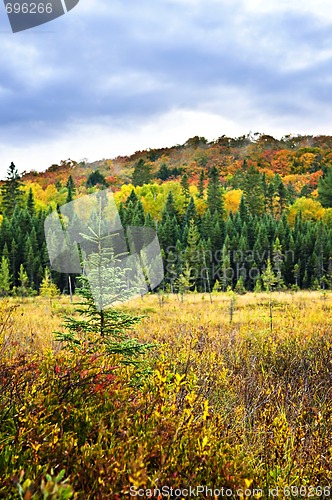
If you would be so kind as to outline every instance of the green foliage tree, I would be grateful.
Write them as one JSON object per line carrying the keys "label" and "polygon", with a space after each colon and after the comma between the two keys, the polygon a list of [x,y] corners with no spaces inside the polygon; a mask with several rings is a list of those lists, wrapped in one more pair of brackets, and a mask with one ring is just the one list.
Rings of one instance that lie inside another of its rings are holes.
{"label": "green foliage tree", "polygon": [[107,187],[107,183],[105,178],[98,169],[96,170],[90,174],[87,180],[86,186],[90,188],[91,187],[93,187],[99,184],[100,185],[106,187]]}
{"label": "green foliage tree", "polygon": [[249,210],[252,215],[262,215],[264,212],[264,195],[262,181],[262,177],[260,173],[256,167],[250,166],[247,170],[244,176],[243,188],[245,199],[247,203]]}
{"label": "green foliage tree", "polygon": [[55,283],[52,282],[50,271],[48,268],[46,268],[44,274],[40,287],[40,295],[43,297],[47,297],[52,298],[60,295],[60,292],[58,288]]}
{"label": "green foliage tree", "polygon": [[13,294],[19,296],[23,298],[24,297],[35,295],[37,292],[32,289],[29,285],[29,279],[24,267],[21,263],[18,275],[18,280],[19,286],[13,287]]}
{"label": "green foliage tree", "polygon": [[193,286],[192,274],[192,270],[190,266],[189,262],[185,262],[181,273],[178,277],[175,282],[176,287],[181,297],[181,301],[183,302],[184,298],[184,294],[189,292],[191,287]]}
{"label": "green foliage tree", "polygon": [[69,175],[66,185],[67,190],[67,194],[66,203],[68,203],[72,201],[73,200],[76,189],[74,181],[71,175]]}
{"label": "green foliage tree", "polygon": [[150,165],[145,163],[144,159],[140,158],[138,161],[135,165],[132,177],[132,182],[134,186],[141,186],[145,184],[149,184],[152,180],[151,167]]}
{"label": "green foliage tree", "polygon": [[13,214],[15,207],[21,205],[22,199],[21,183],[19,174],[17,168],[12,161],[7,172],[7,177],[4,183],[1,188],[2,200],[2,207],[3,213],[9,217]]}
{"label": "green foliage tree", "polygon": [[82,266],[87,272],[78,277],[79,286],[77,291],[83,300],[76,305],[75,309],[76,315],[71,317],[66,317],[64,325],[67,333],[57,333],[57,339],[65,343],[71,350],[84,349],[89,352],[102,352],[108,355],[117,354],[121,356],[123,363],[137,363],[137,357],[151,347],[151,344],[142,344],[137,339],[128,337],[128,332],[143,318],[125,313],[116,309],[117,304],[130,298],[134,292],[134,287],[128,289],[126,270],[119,265],[120,255],[115,255],[112,236],[103,234],[103,209],[102,201],[100,197],[97,216],[97,227],[96,231],[89,226],[89,233],[80,235],[96,250],[90,254],[88,258],[83,257]]}
{"label": "green foliage tree", "polygon": [[9,295],[12,282],[12,277],[10,273],[10,268],[9,259],[3,255],[1,260],[0,269],[0,294],[1,296],[5,296]]}
{"label": "green foliage tree", "polygon": [[166,181],[172,174],[172,173],[168,166],[164,163],[161,164],[156,176],[157,178],[163,181]]}
{"label": "green foliage tree", "polygon": [[205,174],[204,169],[202,169],[199,177],[198,190],[198,196],[199,198],[203,198],[204,196],[204,190]]}
{"label": "green foliage tree", "polygon": [[273,288],[277,282],[277,278],[272,268],[271,261],[269,258],[267,261],[267,265],[265,270],[262,274],[261,278],[264,285],[265,290],[269,292],[269,300],[270,322],[270,327],[271,333],[273,330],[273,304],[272,297],[271,293]]}
{"label": "green foliage tree", "polygon": [[329,168],[325,174],[325,175],[320,178],[318,184],[318,192],[319,200],[323,206],[328,208],[332,206],[332,168]]}
{"label": "green foliage tree", "polygon": [[209,181],[207,191],[207,198],[208,206],[212,216],[216,211],[221,218],[224,214],[224,208],[223,195],[220,180],[220,175],[218,170],[214,165],[209,172]]}
{"label": "green foliage tree", "polygon": [[33,192],[31,187],[29,190],[26,207],[28,212],[31,215],[29,216],[33,216],[35,212],[35,202]]}
{"label": "green foliage tree", "polygon": [[189,187],[188,174],[186,173],[184,173],[181,179],[181,181],[182,195],[183,195],[185,199],[185,203],[187,204],[189,199]]}

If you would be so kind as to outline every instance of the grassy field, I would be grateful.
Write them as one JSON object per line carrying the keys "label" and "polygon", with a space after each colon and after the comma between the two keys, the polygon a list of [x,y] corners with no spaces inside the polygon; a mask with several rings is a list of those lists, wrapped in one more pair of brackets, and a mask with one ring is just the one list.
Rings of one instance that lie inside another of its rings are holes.
{"label": "grassy field", "polygon": [[217,294],[210,295],[190,294],[183,297],[150,295],[120,306],[125,311],[146,316],[130,335],[155,344],[139,369],[121,365],[117,357],[89,357],[84,353],[72,354],[61,349],[52,332],[60,330],[64,314],[72,314],[73,306],[67,298],[10,300],[1,305],[0,432],[0,498],[41,498],[118,499],[136,497],[187,498],[191,488],[206,488],[194,491],[197,498],[299,498],[329,498],[332,481],[332,337],[331,330],[332,294],[319,292],[275,293],[271,295],[262,293],[241,295]]}

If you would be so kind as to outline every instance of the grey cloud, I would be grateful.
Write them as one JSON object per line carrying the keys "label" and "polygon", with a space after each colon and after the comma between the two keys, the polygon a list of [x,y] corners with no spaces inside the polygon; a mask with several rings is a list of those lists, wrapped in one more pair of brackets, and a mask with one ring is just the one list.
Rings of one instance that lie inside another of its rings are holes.
{"label": "grey cloud", "polygon": [[[311,109],[312,120],[316,120],[315,109],[321,103],[330,108],[330,60],[319,61],[319,54],[330,47],[332,30],[310,15],[290,13],[251,15],[242,12],[240,3],[226,4],[207,1],[194,8],[165,1],[136,3],[110,2],[107,15],[104,2],[102,13],[91,12],[85,17],[78,8],[57,21],[55,33],[35,35],[19,35],[18,41],[31,45],[37,53],[36,66],[31,68],[32,76],[27,80],[23,61],[15,58],[14,43],[13,54],[0,55],[1,72],[0,86],[8,90],[0,94],[0,126],[3,138],[9,135],[9,130],[16,130],[16,140],[31,140],[39,126],[42,135],[53,134],[74,120],[87,120],[97,117],[111,117],[124,125],[129,120],[145,120],[174,108],[194,109],[208,107],[212,104],[218,113],[231,113],[231,107],[240,117],[241,112],[236,103],[224,102],[228,92],[238,93],[248,101],[248,109],[255,108],[261,113],[279,115],[300,116]],[[43,66],[52,69],[52,78],[37,78]],[[116,75],[119,84],[107,87],[103,82]],[[295,65],[297,55],[308,62],[304,69]],[[147,85],[150,78],[155,84]],[[130,82],[133,72],[137,76]]]}

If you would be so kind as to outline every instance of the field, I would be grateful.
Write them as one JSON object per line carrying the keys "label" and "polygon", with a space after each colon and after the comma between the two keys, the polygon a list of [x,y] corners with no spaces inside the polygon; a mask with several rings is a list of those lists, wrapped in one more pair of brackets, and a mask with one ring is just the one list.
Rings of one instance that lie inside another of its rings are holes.
{"label": "field", "polygon": [[332,295],[328,292],[274,292],[239,295],[225,293],[184,295],[149,295],[120,306],[125,311],[145,316],[130,334],[142,341],[155,344],[138,367],[122,365],[117,357],[93,356],[67,352],[55,340],[52,332],[61,330],[64,315],[72,315],[73,306],[67,298],[51,299],[41,298],[4,301],[1,306],[0,395],[0,498],[117,499],[140,497],[165,498],[187,498],[192,488],[197,498],[296,498],[329,498],[332,481],[332,338],[331,329]]}

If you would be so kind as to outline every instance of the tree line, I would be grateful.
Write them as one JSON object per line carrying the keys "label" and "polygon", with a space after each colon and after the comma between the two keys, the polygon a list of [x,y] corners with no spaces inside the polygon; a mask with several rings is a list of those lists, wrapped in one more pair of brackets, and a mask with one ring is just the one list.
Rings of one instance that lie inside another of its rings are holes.
{"label": "tree line", "polygon": [[[190,180],[187,174],[183,174],[180,181],[182,195],[185,201],[183,210],[179,212],[172,190],[168,195],[158,220],[154,219],[149,212],[145,212],[142,202],[133,189],[126,201],[120,203],[118,209],[123,226],[146,226],[156,229],[160,242],[164,265],[164,279],[159,288],[172,292],[226,290],[232,288],[239,292],[264,289],[266,272],[272,270],[274,274],[274,286],[280,288],[330,288],[332,284],[332,266],[331,225],[326,221],[305,220],[300,211],[296,216],[294,225],[289,223],[286,208],[292,195],[290,188],[285,186],[279,174],[269,181],[253,167],[245,165],[234,175],[233,182],[243,193],[238,210],[227,215],[224,206],[224,187],[220,180],[220,173],[216,167],[210,168],[208,175],[202,170],[198,183],[198,197],[206,201],[205,213],[198,213],[194,197],[190,195]],[[7,179],[1,187],[2,201],[2,221],[0,229],[0,294],[5,295],[9,294],[26,295],[40,292],[51,277],[53,284],[65,293],[69,291],[69,276],[49,270],[49,261],[44,232],[44,221],[52,209],[37,210],[31,189],[24,201],[21,189],[22,185],[16,168],[13,162],[8,170]],[[320,191],[328,206],[331,177],[329,173],[320,182]],[[77,193],[73,179],[69,175],[67,183],[67,202],[73,201]],[[73,289],[76,282],[72,279]]]}

